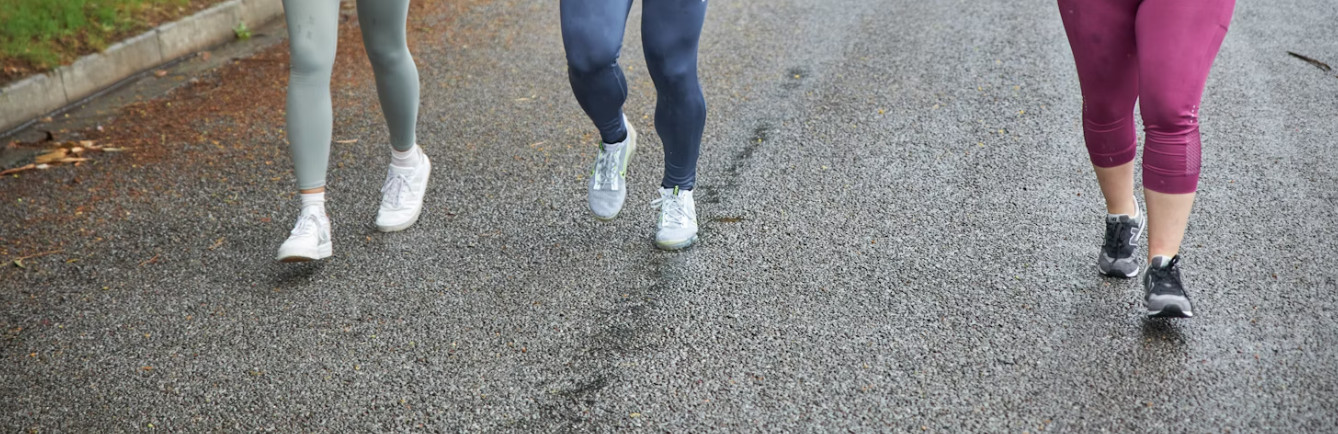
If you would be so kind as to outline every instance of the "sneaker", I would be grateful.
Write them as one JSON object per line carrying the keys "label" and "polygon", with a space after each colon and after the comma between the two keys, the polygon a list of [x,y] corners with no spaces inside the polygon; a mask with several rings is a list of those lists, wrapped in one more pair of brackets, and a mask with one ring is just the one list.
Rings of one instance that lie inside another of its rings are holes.
{"label": "sneaker", "polygon": [[1139,263],[1135,256],[1143,229],[1143,216],[1132,218],[1126,215],[1108,215],[1106,219],[1106,228],[1103,245],[1098,260],[1098,268],[1101,273],[1111,277],[1131,278],[1137,276],[1140,270]]}
{"label": "sneaker", "polygon": [[421,212],[431,170],[431,163],[419,147],[418,151],[420,158],[417,166],[408,168],[390,165],[381,191],[383,195],[375,223],[378,230],[382,232],[392,232],[404,230],[416,223]]}
{"label": "sneaker", "polygon": [[287,239],[279,248],[276,260],[283,262],[301,262],[324,259],[332,255],[331,226],[329,219],[319,207],[309,207],[302,210],[295,225]]}
{"label": "sneaker", "polygon": [[1146,291],[1145,304],[1150,317],[1179,317],[1188,318],[1193,316],[1190,300],[1181,280],[1179,267],[1180,255],[1168,259],[1163,256],[1154,257],[1144,277],[1144,286]]}
{"label": "sneaker", "polygon": [[622,142],[614,144],[601,143],[600,148],[591,177],[588,194],[589,207],[598,220],[609,220],[615,218],[623,207],[626,197],[626,174],[628,163],[636,148],[637,133],[623,116],[627,136]]}
{"label": "sneaker", "polygon": [[680,191],[677,187],[672,189],[664,188],[659,189],[660,197],[651,203],[660,207],[660,211],[655,240],[657,247],[666,250],[678,250],[692,245],[698,238],[698,227],[692,190]]}

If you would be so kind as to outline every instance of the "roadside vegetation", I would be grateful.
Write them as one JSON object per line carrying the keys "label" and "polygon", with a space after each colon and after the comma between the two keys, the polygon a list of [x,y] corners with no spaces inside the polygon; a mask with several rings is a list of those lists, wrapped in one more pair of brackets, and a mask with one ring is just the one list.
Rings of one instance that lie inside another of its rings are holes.
{"label": "roadside vegetation", "polygon": [[82,55],[97,52],[116,42],[156,26],[196,12],[223,0],[0,0],[0,84],[18,80],[34,73],[47,71],[64,64],[68,64]]}

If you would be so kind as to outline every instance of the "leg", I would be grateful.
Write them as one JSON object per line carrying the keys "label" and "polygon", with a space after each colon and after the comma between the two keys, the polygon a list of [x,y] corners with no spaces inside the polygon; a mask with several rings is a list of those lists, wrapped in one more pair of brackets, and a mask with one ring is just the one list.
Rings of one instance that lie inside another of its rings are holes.
{"label": "leg", "polygon": [[417,145],[415,132],[419,102],[419,76],[414,60],[408,49],[406,37],[406,24],[409,8],[409,0],[358,0],[357,5],[364,46],[374,70],[379,99],[388,128],[393,152],[386,179],[381,190],[383,194],[375,222],[377,229],[383,232],[401,231],[415,224],[421,213],[424,197],[429,183],[431,167],[430,162]]}
{"label": "leg", "polygon": [[562,36],[568,64],[569,78],[574,93],[580,105],[598,128],[605,143],[618,143],[627,135],[622,118],[622,108],[627,95],[626,81],[617,63],[627,18],[633,0],[561,0],[560,7]]}
{"label": "leg", "polygon": [[286,106],[287,133],[299,188],[305,193],[324,191],[332,130],[332,110],[330,92],[330,79],[335,57],[339,6],[337,2],[322,0],[284,0],[283,4],[288,27],[291,59],[289,84]]}
{"label": "leg", "polygon": [[1178,252],[1192,207],[1200,170],[1200,144],[1198,124],[1198,108],[1210,68],[1226,33],[1234,6],[1234,0],[1213,0],[1189,2],[1170,0],[1145,0],[1139,10],[1136,27],[1140,49],[1141,101],[1140,105],[1146,130],[1143,177],[1149,217],[1149,257],[1161,256],[1174,257]]}
{"label": "leg", "polygon": [[279,248],[276,260],[285,262],[318,260],[331,256],[330,223],[324,209],[324,186],[330,148],[332,124],[332,110],[330,94],[330,79],[335,57],[339,7],[338,2],[323,0],[284,0],[283,4],[288,27],[291,59],[289,85],[286,104],[287,133],[302,201],[302,208],[297,221],[287,240]]}
{"label": "leg", "polygon": [[1133,107],[1138,95],[1138,63],[1134,32],[1137,2],[1133,0],[1058,0],[1060,11],[1075,60],[1083,96],[1083,125],[1085,142],[1107,205],[1108,213],[1133,215],[1137,207],[1133,197],[1133,160],[1136,154],[1136,138],[1133,119]]}
{"label": "leg", "polygon": [[419,82],[418,71],[406,42],[406,26],[409,4],[409,0],[357,0],[358,17],[366,50],[374,71],[380,104],[390,133],[390,141],[395,150],[408,151],[416,142],[415,132],[417,113],[419,106]]}
{"label": "leg", "polygon": [[655,118],[656,130],[664,141],[665,169],[661,187],[690,190],[694,187],[697,164],[706,114],[706,106],[697,75],[697,61],[698,45],[707,7],[707,1],[691,0],[644,0],[643,8],[642,35],[648,69],[657,90],[657,101]]}

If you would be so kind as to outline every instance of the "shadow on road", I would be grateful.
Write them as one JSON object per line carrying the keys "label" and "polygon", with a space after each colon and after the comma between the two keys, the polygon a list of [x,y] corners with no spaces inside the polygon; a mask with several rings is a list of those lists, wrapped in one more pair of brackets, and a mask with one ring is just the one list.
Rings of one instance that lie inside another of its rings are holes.
{"label": "shadow on road", "polygon": [[270,271],[271,280],[270,283],[273,288],[286,289],[311,281],[314,276],[320,275],[327,261],[313,261],[309,262],[292,264],[271,264]]}
{"label": "shadow on road", "polygon": [[1180,330],[1173,320],[1162,318],[1144,318],[1142,324],[1142,334],[1145,339],[1150,345],[1163,346],[1168,346],[1172,349],[1183,350],[1186,342]]}

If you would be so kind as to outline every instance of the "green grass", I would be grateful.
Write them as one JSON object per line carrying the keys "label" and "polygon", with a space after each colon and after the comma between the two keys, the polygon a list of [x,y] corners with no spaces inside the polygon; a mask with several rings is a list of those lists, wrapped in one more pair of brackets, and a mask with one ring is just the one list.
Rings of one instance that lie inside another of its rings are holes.
{"label": "green grass", "polygon": [[101,50],[129,32],[148,28],[147,17],[161,16],[189,4],[189,0],[0,0],[0,59],[7,65],[17,61],[42,70],[53,68],[82,54]]}

